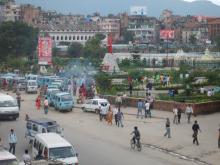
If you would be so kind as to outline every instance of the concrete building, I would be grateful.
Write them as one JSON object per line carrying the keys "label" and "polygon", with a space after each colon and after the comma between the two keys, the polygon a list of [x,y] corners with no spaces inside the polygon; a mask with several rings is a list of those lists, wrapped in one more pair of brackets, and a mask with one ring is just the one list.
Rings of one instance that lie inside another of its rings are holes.
{"label": "concrete building", "polygon": [[55,45],[59,45],[62,42],[69,42],[67,43],[77,42],[83,44],[85,44],[87,41],[98,33],[104,33],[105,35],[105,32],[100,30],[99,28],[95,26],[93,27],[89,27],[81,25],[69,25],[71,24],[63,25],[53,25],[49,24],[47,25],[41,25],[40,30],[40,35],[47,35],[51,37]]}
{"label": "concrete building", "polygon": [[106,33],[111,33],[112,35],[113,41],[117,41],[119,39],[120,35],[120,19],[114,18],[102,18],[98,23],[100,30],[105,32]]}
{"label": "concrete building", "polygon": [[220,17],[216,18],[209,18],[207,19],[208,25],[208,30],[210,39],[213,40],[215,39],[216,35],[220,34]]}
{"label": "concrete building", "polygon": [[21,13],[20,12],[20,6],[16,5],[15,0],[8,0],[8,2],[7,2],[1,6],[2,21],[16,21],[20,20]]}
{"label": "concrete building", "polygon": [[24,4],[26,5],[21,5],[21,20],[29,25],[35,26],[39,23],[40,23],[39,17],[40,17],[41,8],[40,7],[36,7],[32,5],[28,4]]}

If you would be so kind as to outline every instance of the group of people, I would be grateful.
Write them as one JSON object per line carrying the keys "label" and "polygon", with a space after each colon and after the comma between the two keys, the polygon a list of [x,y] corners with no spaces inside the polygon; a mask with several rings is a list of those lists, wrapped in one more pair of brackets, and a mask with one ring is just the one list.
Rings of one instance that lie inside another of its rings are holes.
{"label": "group of people", "polygon": [[169,86],[170,82],[170,76],[168,75],[161,74],[160,77],[160,83],[164,86]]}
{"label": "group of people", "polygon": [[[141,117],[143,120],[144,116],[146,119],[147,117],[151,118],[151,111],[153,104],[153,96],[152,98],[151,94],[149,94],[145,102],[144,102],[140,99],[138,100],[137,105],[137,118]],[[143,112],[144,109],[144,114]]]}
{"label": "group of people", "polygon": [[[99,118],[101,122],[104,118],[110,126],[111,125],[113,124],[113,117],[115,121],[115,125],[119,127],[123,127],[124,125],[123,126],[123,121],[124,117],[123,112],[122,113],[120,107],[116,106],[112,109],[111,105],[110,107],[106,105],[101,105],[100,109]],[[103,102],[102,104],[104,104]]]}

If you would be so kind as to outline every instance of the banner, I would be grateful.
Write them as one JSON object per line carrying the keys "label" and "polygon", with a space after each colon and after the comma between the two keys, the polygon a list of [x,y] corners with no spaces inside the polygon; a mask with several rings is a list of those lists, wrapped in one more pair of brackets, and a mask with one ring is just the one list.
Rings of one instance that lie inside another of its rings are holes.
{"label": "banner", "polygon": [[49,37],[39,37],[38,42],[38,64],[41,65],[51,65],[52,63],[52,39]]}
{"label": "banner", "polygon": [[160,39],[166,39],[164,40],[169,39],[174,39],[174,30],[160,30]]}

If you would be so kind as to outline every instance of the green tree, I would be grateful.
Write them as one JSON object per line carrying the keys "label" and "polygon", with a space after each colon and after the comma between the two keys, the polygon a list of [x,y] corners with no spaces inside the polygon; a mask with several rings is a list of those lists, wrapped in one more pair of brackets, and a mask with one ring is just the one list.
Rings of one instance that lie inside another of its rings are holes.
{"label": "green tree", "polygon": [[1,51],[0,57],[1,59],[5,59],[8,55],[11,55],[13,57],[20,57],[25,56],[29,58],[31,57],[32,59],[35,50],[36,50],[38,38],[38,30],[32,27],[31,27],[24,23],[20,22],[3,22],[0,26],[0,53]]}
{"label": "green tree", "polygon": [[108,74],[102,73],[98,74],[97,74],[95,78],[96,82],[99,92],[104,93],[108,91],[110,88],[111,90],[111,80]]}
{"label": "green tree", "polygon": [[106,38],[106,36],[104,35],[105,34],[99,33],[95,35],[95,38],[99,39],[100,41]]}
{"label": "green tree", "polygon": [[134,36],[133,32],[126,30],[122,30],[122,33],[121,34],[123,38],[123,43],[124,43],[128,44],[130,40],[132,43],[134,40]]}
{"label": "green tree", "polygon": [[83,48],[82,44],[75,42],[71,44],[68,48],[68,55],[70,55],[77,58],[81,56],[82,56]]}

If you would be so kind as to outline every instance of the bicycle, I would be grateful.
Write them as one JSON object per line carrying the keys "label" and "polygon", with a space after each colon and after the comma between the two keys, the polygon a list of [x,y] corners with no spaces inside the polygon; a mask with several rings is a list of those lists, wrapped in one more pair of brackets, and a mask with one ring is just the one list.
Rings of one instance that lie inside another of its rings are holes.
{"label": "bicycle", "polygon": [[130,142],[131,148],[134,149],[135,149],[135,146],[139,152],[140,151],[142,150],[142,146],[140,140],[138,140],[140,141],[136,140],[136,144],[135,142],[134,144],[133,137]]}

